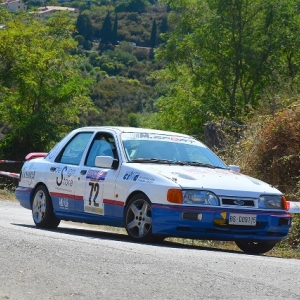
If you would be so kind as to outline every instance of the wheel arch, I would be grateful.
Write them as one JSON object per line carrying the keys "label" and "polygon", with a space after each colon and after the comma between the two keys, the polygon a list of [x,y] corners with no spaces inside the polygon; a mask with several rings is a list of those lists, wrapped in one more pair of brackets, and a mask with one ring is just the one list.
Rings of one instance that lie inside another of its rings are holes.
{"label": "wheel arch", "polygon": [[38,182],[32,190],[31,192],[30,199],[30,205],[32,210],[32,206],[34,198],[35,193],[38,187],[43,186],[46,188],[50,196],[51,200],[52,203],[52,199],[50,194],[49,191],[48,187],[42,182]]}
{"label": "wheel arch", "polygon": [[126,199],[124,203],[124,207],[126,207],[131,198],[139,194],[142,194],[146,196],[150,202],[151,203],[152,203],[148,195],[144,192],[140,190],[136,190],[132,192],[131,192]]}

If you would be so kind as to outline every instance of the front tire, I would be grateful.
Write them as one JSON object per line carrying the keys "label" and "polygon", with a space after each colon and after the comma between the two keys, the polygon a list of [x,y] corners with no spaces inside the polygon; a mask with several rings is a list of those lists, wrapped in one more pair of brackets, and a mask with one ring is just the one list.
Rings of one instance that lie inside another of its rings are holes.
{"label": "front tire", "polygon": [[60,221],[60,220],[55,217],[51,198],[47,189],[45,186],[41,185],[41,186],[37,187],[36,192],[35,190],[32,206],[32,214],[33,220],[37,228],[53,229],[55,228],[59,225]]}
{"label": "front tire", "polygon": [[152,214],[151,203],[147,197],[143,194],[138,194],[132,197],[126,206],[125,213],[125,227],[128,234],[131,238],[137,241],[149,242],[154,240],[154,237],[152,233]]}
{"label": "front tire", "polygon": [[271,242],[270,243],[266,242],[261,242],[243,241],[235,241],[236,245],[243,251],[246,253],[251,254],[262,254],[272,250],[277,243]]}

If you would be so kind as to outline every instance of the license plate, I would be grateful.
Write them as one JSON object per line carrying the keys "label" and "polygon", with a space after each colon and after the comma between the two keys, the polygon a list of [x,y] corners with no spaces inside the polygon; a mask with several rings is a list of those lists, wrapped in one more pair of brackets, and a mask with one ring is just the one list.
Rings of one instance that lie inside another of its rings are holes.
{"label": "license plate", "polygon": [[229,217],[229,224],[232,225],[240,225],[251,226],[255,226],[256,224],[256,220],[257,216],[256,215],[246,214],[230,214]]}

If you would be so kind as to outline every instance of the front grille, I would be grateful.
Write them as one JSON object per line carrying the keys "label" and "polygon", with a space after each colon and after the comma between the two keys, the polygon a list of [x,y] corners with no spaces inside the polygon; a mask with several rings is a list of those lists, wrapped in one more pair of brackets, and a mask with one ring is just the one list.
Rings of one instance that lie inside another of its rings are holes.
{"label": "front grille", "polygon": [[222,205],[227,205],[237,207],[255,207],[255,200],[251,199],[233,198],[221,198],[221,201]]}

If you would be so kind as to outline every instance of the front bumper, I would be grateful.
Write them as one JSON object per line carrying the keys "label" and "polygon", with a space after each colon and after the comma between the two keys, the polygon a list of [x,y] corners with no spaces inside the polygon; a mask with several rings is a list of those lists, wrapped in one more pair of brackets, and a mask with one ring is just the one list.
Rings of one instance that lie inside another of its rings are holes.
{"label": "front bumper", "polygon": [[[291,215],[283,211],[269,211],[255,210],[235,209],[235,210],[219,207],[191,207],[172,205],[165,205],[153,204],[152,207],[153,226],[152,230],[154,234],[162,235],[170,237],[177,237],[201,239],[231,241],[241,240],[258,241],[280,241],[288,234],[292,219]],[[229,217],[231,213],[235,213],[256,215],[256,226],[234,225],[229,225]]]}

